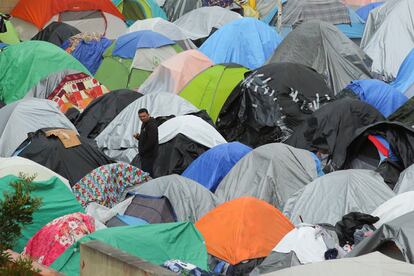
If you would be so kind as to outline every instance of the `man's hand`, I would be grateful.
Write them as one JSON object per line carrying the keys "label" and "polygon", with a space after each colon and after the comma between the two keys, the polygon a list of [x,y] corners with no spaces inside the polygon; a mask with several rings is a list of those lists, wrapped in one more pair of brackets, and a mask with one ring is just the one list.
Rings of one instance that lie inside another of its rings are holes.
{"label": "man's hand", "polygon": [[138,140],[139,140],[140,134],[139,133],[135,133],[134,135],[133,133],[133,137]]}

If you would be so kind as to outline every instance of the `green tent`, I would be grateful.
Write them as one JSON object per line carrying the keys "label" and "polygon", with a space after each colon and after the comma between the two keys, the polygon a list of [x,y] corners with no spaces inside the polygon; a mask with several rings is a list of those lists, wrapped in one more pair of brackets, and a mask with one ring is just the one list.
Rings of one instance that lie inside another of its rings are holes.
{"label": "green tent", "polygon": [[[16,44],[20,42],[19,36],[17,32],[12,24],[9,20],[5,19],[4,20],[7,31],[4,33],[0,33],[0,43],[11,44]],[[0,13],[0,18],[3,14]]]}
{"label": "green tent", "polygon": [[[22,232],[22,235],[13,249],[15,252],[21,252],[30,238],[45,225],[54,219],[71,213],[80,212],[84,213],[83,209],[67,186],[57,177],[54,177],[46,181],[33,182],[34,189],[31,194],[34,197],[38,197],[42,199],[42,204],[38,210],[33,214],[33,223],[25,227]],[[13,188],[8,184],[10,184],[20,179],[15,176],[10,175],[0,179],[0,199],[4,199],[3,192],[13,192]]]}
{"label": "green tent", "polygon": [[155,0],[111,0],[117,7],[124,16],[127,23],[129,25],[133,24],[135,21],[140,20],[159,17],[167,20],[167,17],[164,11],[160,8]]}
{"label": "green tent", "polygon": [[212,119],[215,122],[226,100],[238,83],[244,79],[244,75],[248,70],[247,68],[234,64],[220,64],[211,67],[205,70],[192,79],[179,94],[182,97],[187,100],[200,109],[205,109]]}
{"label": "green tent", "polygon": [[[115,47],[115,42],[113,42],[111,46],[107,48],[103,56],[104,58],[95,75],[96,79],[104,85],[110,90],[114,90],[126,88],[135,89],[139,87],[148,77],[152,72],[152,70],[146,70],[134,67],[133,59],[128,59],[115,56],[112,53]],[[182,48],[176,44],[175,45],[167,46],[156,49],[162,53],[165,49],[173,49],[175,53],[181,52]],[[137,59],[151,61],[155,58],[149,56],[150,55],[157,55],[156,51],[152,51],[147,57],[140,58],[139,56],[134,57]],[[147,55],[145,50],[141,49],[137,51],[136,55]]]}
{"label": "green tent", "polygon": [[57,46],[48,42],[38,41],[27,41],[17,44],[8,46],[0,53],[0,100],[7,104],[18,100],[24,97],[31,88],[38,84],[39,81],[51,74],[67,69],[71,69],[90,74],[88,70],[76,59]]}
{"label": "green tent", "polygon": [[208,270],[207,261],[208,257],[204,241],[202,236],[192,223],[188,222],[152,224],[137,226],[125,226],[109,228],[97,231],[83,238],[65,251],[50,267],[67,275],[79,275],[80,259],[80,243],[94,240],[98,240],[110,245],[120,250],[140,258],[157,265],[162,265],[165,261],[173,259],[179,260],[193,264],[203,269]]}

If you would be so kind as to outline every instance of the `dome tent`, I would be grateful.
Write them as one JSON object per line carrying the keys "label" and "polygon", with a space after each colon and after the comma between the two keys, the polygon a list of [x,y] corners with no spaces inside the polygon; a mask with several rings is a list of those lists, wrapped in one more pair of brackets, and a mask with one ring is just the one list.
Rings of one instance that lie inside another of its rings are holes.
{"label": "dome tent", "polygon": [[9,17],[1,13],[0,14],[0,43],[11,44],[15,44],[20,42],[20,40],[18,35],[12,23],[10,22]]}
{"label": "dome tent", "polygon": [[160,8],[155,0],[111,0],[117,7],[125,17],[125,20],[128,25],[132,25],[134,22],[151,18],[160,18],[167,19],[165,12]]}
{"label": "dome tent", "polygon": [[30,39],[33,40],[39,40],[49,42],[56,45],[56,46],[60,47],[64,41],[71,37],[80,33],[80,31],[74,27],[63,22],[52,22],[47,26],[36,34],[35,36]]}

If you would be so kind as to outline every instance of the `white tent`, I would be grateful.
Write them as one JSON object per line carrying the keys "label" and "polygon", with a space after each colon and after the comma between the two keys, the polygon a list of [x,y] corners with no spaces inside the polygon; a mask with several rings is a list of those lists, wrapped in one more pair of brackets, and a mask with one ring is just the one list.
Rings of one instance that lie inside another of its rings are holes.
{"label": "white tent", "polygon": [[380,205],[371,215],[379,217],[381,219],[373,225],[378,228],[385,223],[393,220],[398,217],[410,212],[414,211],[414,191],[409,191],[411,192],[407,192],[399,194]]}

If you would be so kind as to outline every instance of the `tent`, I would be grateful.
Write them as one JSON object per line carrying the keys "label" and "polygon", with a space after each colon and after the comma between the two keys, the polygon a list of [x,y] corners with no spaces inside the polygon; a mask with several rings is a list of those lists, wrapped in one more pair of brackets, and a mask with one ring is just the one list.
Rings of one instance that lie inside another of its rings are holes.
{"label": "tent", "polygon": [[[32,182],[33,189],[31,192],[31,196],[35,198],[41,198],[42,202],[38,210],[33,213],[33,223],[25,226],[22,230],[22,233],[13,249],[15,252],[21,252],[29,239],[39,230],[45,225],[54,219],[70,213],[79,212],[84,213],[83,209],[79,203],[76,200],[72,193],[60,179],[56,177],[53,177],[47,180],[37,181]],[[9,185],[20,180],[18,177],[10,175],[0,178],[0,199],[4,200],[4,196],[3,192],[13,192],[13,188]]]}
{"label": "tent", "polygon": [[198,220],[195,225],[205,239],[207,250],[209,254],[232,265],[236,265],[244,261],[265,257],[270,253],[272,249],[293,227],[289,220],[279,211],[268,203],[252,197],[243,197],[222,204],[217,207]]}
{"label": "tent", "polygon": [[412,223],[414,216],[414,212],[409,212],[390,221],[384,224],[378,229],[371,236],[366,238],[354,247],[353,250],[346,256],[353,257],[364,255],[376,251],[378,251],[394,259],[410,263],[414,263],[413,241],[413,230]]}
{"label": "tent", "polygon": [[386,117],[390,115],[405,103],[408,99],[405,95],[391,86],[379,80],[373,80],[359,80],[353,81],[345,88],[353,91],[357,96],[358,94],[359,99],[375,107],[379,111]]}
{"label": "tent", "polygon": [[244,74],[249,70],[242,66],[235,64],[219,64],[210,67],[198,74],[190,81],[187,84],[179,93],[180,96],[187,100],[198,108],[206,110],[215,123],[219,114],[219,113],[227,98],[239,82],[243,80]]}
{"label": "tent", "polygon": [[371,78],[370,71],[371,60],[358,46],[343,34],[333,25],[325,22],[317,21],[309,21],[299,25],[283,40],[270,59],[268,63],[285,62],[294,62],[303,64],[312,68],[324,76],[327,80],[330,88],[337,94],[350,82],[354,80],[367,79]]}
{"label": "tent", "polygon": [[[371,12],[368,18],[363,38],[361,42],[361,47],[373,59],[372,70],[373,72],[380,75],[385,81],[392,81],[397,75],[399,69],[405,58],[414,47],[414,40],[411,35],[414,31],[414,27],[411,20],[406,20],[412,16],[412,11],[414,6],[414,2],[409,0],[403,0],[401,1],[388,1],[381,6]],[[397,45],[394,41],[398,41]]]}
{"label": "tent", "polygon": [[57,128],[67,128],[76,131],[75,127],[58,109],[57,105],[51,101],[38,99],[23,99],[8,105],[0,109],[0,156],[5,157],[11,157],[15,151],[26,138],[28,133],[36,131],[42,128],[48,128],[52,127]]}
{"label": "tent", "polygon": [[123,21],[124,17],[109,0],[102,0],[96,1],[92,0],[88,0],[80,2],[76,0],[41,0],[34,2],[30,0],[20,0],[11,12],[12,17],[12,21],[22,40],[28,40],[41,30],[54,21],[66,23],[78,29],[82,32],[94,32],[104,34],[109,38],[114,39],[126,31],[126,27]]}
{"label": "tent", "polygon": [[407,213],[414,211],[414,207],[412,203],[414,199],[414,191],[410,191],[408,192],[400,193],[379,206],[373,211],[371,215],[375,216],[381,219],[373,225],[378,228],[384,224],[389,222]]}
{"label": "tent", "polygon": [[367,3],[366,5],[362,6],[356,10],[356,12],[360,17],[362,19],[365,21],[367,21],[368,18],[371,11],[380,6],[385,2],[374,2],[372,3]]}
{"label": "tent", "polygon": [[136,187],[129,189],[129,194],[137,194],[142,196],[161,197],[163,196],[167,198],[174,210],[177,217],[177,221],[189,221],[194,223],[211,210],[217,206],[218,202],[214,194],[204,187],[190,179],[177,175],[171,175],[165,176],[154,179]]}
{"label": "tent", "polygon": [[396,79],[392,82],[389,84],[398,90],[409,98],[412,98],[414,95],[414,76],[413,72],[414,68],[414,49],[409,52],[409,53],[405,58],[403,62],[399,68],[398,72],[396,76]]}
{"label": "tent", "polygon": [[333,95],[322,76],[310,68],[300,64],[288,63],[276,63],[267,65],[249,73],[245,77],[233,91],[227,99],[220,112],[216,123],[218,129],[228,141],[239,141],[247,145],[254,147],[269,143],[285,141],[300,123],[331,99]]}
{"label": "tent", "polygon": [[330,173],[324,176],[318,178],[301,189],[291,196],[284,206],[283,212],[295,225],[302,221],[306,223],[327,223],[333,225],[340,220],[346,214],[353,212],[371,213],[380,205],[395,195],[393,191],[385,184],[381,176],[376,172],[365,170],[344,170]]}
{"label": "tent", "polygon": [[181,28],[192,40],[197,40],[209,37],[214,31],[219,29],[223,26],[235,20],[243,18],[241,15],[230,10],[217,6],[212,6],[210,7],[202,7],[191,11],[185,14],[175,21],[174,20],[174,24]]}
{"label": "tent", "polygon": [[[28,92],[32,88],[41,80],[51,74],[67,69],[77,70],[84,73],[89,74],[88,70],[75,59],[53,44],[41,41],[28,41],[22,43],[8,46],[1,52],[0,59],[0,100],[8,104],[24,97]],[[17,82],[19,85],[15,86]]]}
{"label": "tent", "polygon": [[[370,4],[379,2],[382,0],[344,0],[344,4],[345,3],[348,5],[354,6],[358,7],[356,6],[361,6]],[[388,0],[386,0],[385,1],[381,1],[384,2]]]}
{"label": "tent", "polygon": [[374,276],[381,275],[381,274],[389,276],[409,275],[414,273],[414,266],[388,257],[378,252],[375,252],[370,254],[364,255],[359,257],[339,259],[293,267],[270,273],[263,274],[270,276],[288,276],[292,275],[303,276],[311,276],[330,275],[333,273],[337,276],[359,275]]}
{"label": "tent", "polygon": [[154,71],[142,84],[139,88],[138,91],[144,94],[153,93],[166,92],[178,94],[186,85],[191,79],[204,70],[213,65],[212,61],[202,53],[197,50],[187,50],[169,58],[160,64]]}
{"label": "tent", "polygon": [[185,100],[174,94],[168,93],[156,93],[146,95],[136,100],[121,111],[106,127],[96,138],[96,141],[99,147],[103,149],[107,154],[113,158],[117,157],[117,160],[129,162],[136,156],[138,152],[136,139],[133,138],[133,134],[139,132],[141,127],[141,122],[138,117],[138,110],[142,108],[147,108],[152,117],[166,116],[175,115],[175,116],[188,114],[200,111]]}
{"label": "tent", "polygon": [[398,194],[414,191],[413,179],[414,173],[414,165],[411,165],[403,171],[402,171],[396,184],[394,188],[394,192]]}
{"label": "tent", "polygon": [[319,151],[328,155],[329,162],[328,167],[335,170],[343,168],[345,161],[348,147],[355,137],[357,129],[386,119],[373,107],[356,99],[346,98],[342,98],[334,101],[324,106],[312,114],[310,118],[299,126],[296,131],[285,143],[295,147],[306,149],[312,151]]}
{"label": "tent", "polygon": [[10,22],[9,17],[1,13],[0,14],[0,43],[11,44],[15,44],[20,42],[20,40],[18,34],[15,29],[12,23]]}
{"label": "tent", "polygon": [[200,48],[200,51],[210,58],[215,63],[236,63],[251,69],[256,69],[264,64],[281,42],[281,39],[275,30],[266,24],[256,19],[250,18],[243,18],[231,22],[222,27],[207,39]]}
{"label": "tent", "polygon": [[130,104],[142,96],[140,93],[126,89],[112,91],[95,99],[87,106],[75,121],[74,124],[81,135],[85,137],[93,139],[100,134],[111,121],[125,108]]}
{"label": "tent", "polygon": [[[67,131],[61,134],[56,129],[50,129],[46,130],[40,130],[30,134],[28,139],[18,148],[17,152],[19,156],[29,159],[46,167],[68,179],[72,187],[77,182],[83,177],[94,169],[106,164],[113,163],[110,159],[97,149],[93,141],[77,136],[73,132]],[[65,136],[70,136],[69,141],[66,141]]]}
{"label": "tent", "polygon": [[249,153],[235,165],[220,183],[215,193],[220,200],[224,202],[243,196],[252,196],[265,201],[277,208],[282,209],[285,202],[296,192],[318,177],[317,165],[311,152],[304,150],[294,148],[284,144],[274,143],[261,146],[255,149]]}
{"label": "tent", "polygon": [[137,226],[114,227],[97,231],[83,238],[65,251],[51,266],[54,269],[67,275],[78,275],[80,272],[80,244],[90,241],[97,240],[105,243],[117,249],[145,260],[156,265],[160,265],[169,260],[179,260],[193,264],[203,269],[207,269],[207,254],[202,236],[192,224],[187,222],[182,222],[178,223],[173,223],[153,224]]}
{"label": "tent", "polygon": [[211,191],[214,192],[221,181],[239,161],[242,158],[251,151],[251,148],[238,142],[221,144],[210,149],[205,152],[192,162],[182,174],[182,176],[189,178],[199,183]]}
{"label": "tent", "polygon": [[182,50],[175,42],[160,34],[146,30],[126,34],[120,37],[105,51],[103,60],[96,73],[96,78],[111,90],[126,88],[134,89],[139,87],[144,81],[159,64],[176,54]]}
{"label": "tent", "polygon": [[60,47],[64,41],[65,41],[69,38],[80,33],[80,30],[70,25],[63,22],[52,22],[34,36],[30,39],[33,40],[39,40],[49,42],[56,45]]}
{"label": "tent", "polygon": [[163,3],[162,7],[164,11],[165,11],[170,22],[173,22],[183,15],[202,6],[202,1],[200,0],[164,0]]}
{"label": "tent", "polygon": [[157,18],[168,19],[163,9],[162,10],[155,0],[111,0],[117,7],[124,16],[126,22],[130,27],[134,22],[151,18]]}

